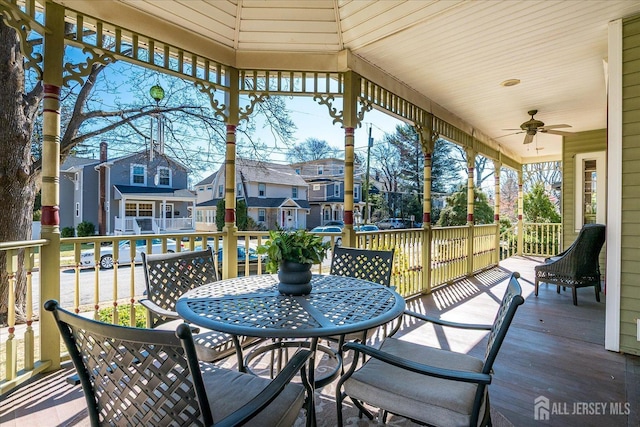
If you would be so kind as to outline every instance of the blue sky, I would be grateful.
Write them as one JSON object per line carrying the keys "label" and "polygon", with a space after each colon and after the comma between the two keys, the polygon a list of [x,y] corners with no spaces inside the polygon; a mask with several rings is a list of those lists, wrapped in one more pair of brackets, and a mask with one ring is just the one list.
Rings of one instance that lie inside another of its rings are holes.
{"label": "blue sky", "polygon": [[[296,97],[287,99],[287,105],[292,119],[296,125],[295,140],[297,144],[309,138],[315,138],[327,141],[331,146],[344,150],[344,131],[339,123],[334,124],[326,106],[319,104],[310,97]],[[355,146],[358,151],[366,149],[368,138],[369,127],[371,126],[373,140],[380,140],[384,134],[394,132],[396,126],[402,122],[386,114],[374,109],[366,113],[361,127],[357,128],[355,132]],[[258,126],[255,136],[260,138],[265,144],[276,143],[269,131]],[[271,160],[278,162],[284,161],[284,155],[279,155],[274,153]]]}

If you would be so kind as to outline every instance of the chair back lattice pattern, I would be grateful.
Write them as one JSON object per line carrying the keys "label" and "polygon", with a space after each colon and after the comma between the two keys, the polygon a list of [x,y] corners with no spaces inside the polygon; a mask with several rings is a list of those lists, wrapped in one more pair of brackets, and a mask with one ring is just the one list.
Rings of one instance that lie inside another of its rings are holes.
{"label": "chair back lattice pattern", "polygon": [[[143,267],[145,279],[147,298],[160,307],[169,311],[174,311],[177,300],[186,292],[205,284],[213,282],[219,279],[215,266],[211,249],[197,251],[149,255],[142,253]],[[151,328],[170,320],[153,312],[149,312]]]}
{"label": "chair back lattice pattern", "polygon": [[377,283],[386,286],[390,286],[393,263],[394,250],[370,250],[342,247],[334,247],[330,270],[330,274],[357,278]]}
{"label": "chair back lattice pattern", "polygon": [[515,315],[517,308],[524,303],[521,286],[518,281],[519,273],[514,272],[511,277],[490,331],[484,360],[483,373],[490,374],[496,357],[506,335],[509,327]]}
{"label": "chair back lattice pattern", "polygon": [[[118,326],[90,320],[61,309],[55,300],[45,302],[45,309],[52,312],[80,379],[87,403],[91,424],[95,426],[102,425],[157,426],[204,425],[203,420],[212,418],[199,369],[194,380],[187,358],[191,358],[191,366],[198,366],[194,349],[186,354],[179,337],[172,331],[142,329]],[[202,417],[202,410],[208,413]]]}

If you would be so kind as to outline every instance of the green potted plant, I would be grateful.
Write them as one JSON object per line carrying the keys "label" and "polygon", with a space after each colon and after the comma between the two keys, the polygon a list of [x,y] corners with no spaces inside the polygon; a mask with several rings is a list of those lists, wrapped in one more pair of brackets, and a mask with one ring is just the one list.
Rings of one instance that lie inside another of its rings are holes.
{"label": "green potted plant", "polygon": [[279,229],[269,231],[269,239],[262,245],[258,246],[257,250],[259,254],[264,254],[268,257],[265,267],[268,272],[273,273],[277,272],[280,281],[279,288],[280,292],[292,295],[301,295],[308,294],[311,290],[311,266],[322,262],[330,247],[330,242],[323,242],[322,237],[301,229],[293,231]]}

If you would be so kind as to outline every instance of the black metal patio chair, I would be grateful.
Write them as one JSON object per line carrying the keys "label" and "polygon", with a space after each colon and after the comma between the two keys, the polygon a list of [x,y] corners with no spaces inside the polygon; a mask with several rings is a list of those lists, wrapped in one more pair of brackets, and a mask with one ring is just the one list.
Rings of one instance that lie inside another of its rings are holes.
{"label": "black metal patio chair", "polygon": [[[394,249],[388,250],[376,250],[362,249],[347,247],[336,247],[333,248],[332,260],[329,274],[334,275],[358,278],[380,284],[389,287],[391,282],[391,278],[393,266]],[[342,348],[345,341],[357,340],[365,342],[376,330],[369,330],[338,337],[329,337],[329,340],[338,343],[338,353],[342,355]]]}
{"label": "black metal patio chair", "polygon": [[[338,425],[342,427],[342,402],[347,395],[360,410],[371,419],[373,415],[363,406],[365,402],[386,412],[393,413],[424,424],[436,426],[481,426],[491,425],[488,386],[491,382],[493,364],[517,309],[524,302],[518,273],[513,273],[510,279],[493,324],[485,325],[464,324],[434,319],[418,313],[405,311],[405,315],[447,327],[490,331],[485,355],[483,360],[464,354],[431,347],[399,339],[392,336],[386,338],[379,349],[353,342],[345,344],[344,349],[356,351],[351,366],[338,382],[336,389],[336,400],[338,408]],[[360,353],[371,357],[356,371]]]}
{"label": "black metal patio chair", "polygon": [[[186,324],[179,325],[176,331],[124,327],[100,322],[85,318],[60,308],[56,300],[48,300],[43,307],[52,313],[78,374],[85,397],[91,425],[142,426],[233,426],[244,424],[258,426],[293,425],[307,397],[313,395],[312,386],[303,380],[304,385],[291,383],[291,379],[304,368],[311,354],[308,350],[299,350],[275,379],[271,380],[219,367],[209,363],[198,361],[190,327]],[[307,408],[308,424],[313,413],[311,397]]]}
{"label": "black metal patio chair", "polygon": [[[208,283],[217,282],[219,278],[215,265],[211,248],[203,250],[174,253],[142,255],[143,266],[146,289],[146,298],[139,301],[147,309],[148,319],[148,327],[174,331],[179,324],[184,322],[175,310],[177,300],[186,292]],[[235,347],[245,348],[258,342],[257,338],[245,337],[236,337],[220,332],[198,327],[192,327],[197,354],[200,360],[211,362],[221,360],[234,354],[241,358]]]}
{"label": "black metal patio chair", "polygon": [[601,282],[601,277],[599,263],[599,255],[605,240],[605,226],[601,224],[588,224],[583,226],[578,236],[571,246],[564,251],[553,257],[547,258],[543,264],[535,267],[535,295],[538,296],[539,282],[557,285],[557,292],[560,293],[560,287],[572,287],[573,305],[577,305],[577,288],[583,287],[594,286],[595,290],[596,301],[600,302]]}

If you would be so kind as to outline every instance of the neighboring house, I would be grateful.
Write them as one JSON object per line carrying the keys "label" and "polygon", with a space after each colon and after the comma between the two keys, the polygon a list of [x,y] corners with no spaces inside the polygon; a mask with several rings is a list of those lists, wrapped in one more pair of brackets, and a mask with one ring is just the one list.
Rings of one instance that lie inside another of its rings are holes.
{"label": "neighboring house", "polygon": [[[321,226],[330,221],[344,220],[344,160],[335,158],[326,158],[305,162],[295,163],[290,166],[309,184],[309,197],[310,213],[307,224],[309,228]],[[357,218],[364,207],[362,200],[362,175],[356,166],[354,173],[354,216]]]}
{"label": "neighboring house", "polygon": [[[307,218],[309,211],[309,204],[307,199],[308,185],[290,166],[239,158],[236,161],[236,197],[246,202],[248,214],[253,220],[269,229],[281,228],[292,229],[307,228]],[[198,231],[209,231],[215,222],[215,214],[218,201],[224,199],[225,174],[224,164],[213,176],[211,183],[213,192],[211,200],[199,201],[196,207],[196,225]],[[208,186],[204,179],[198,186]],[[207,191],[197,192],[207,194]]]}
{"label": "neighboring house", "polygon": [[101,143],[101,160],[89,159],[82,159],[71,156],[61,165],[61,176],[66,177],[60,181],[60,213],[61,227],[70,226],[76,227],[81,222],[86,221],[94,223],[100,234],[106,235],[119,234],[127,234],[160,233],[195,230],[191,211],[195,208],[196,195],[187,188],[188,171],[185,166],[155,150],[151,156],[148,150],[108,160],[106,143]]}
{"label": "neighboring house", "polygon": [[196,203],[200,203],[214,199],[214,192],[213,188],[214,182],[217,172],[215,172],[210,175],[194,185],[194,189],[197,198]]}

